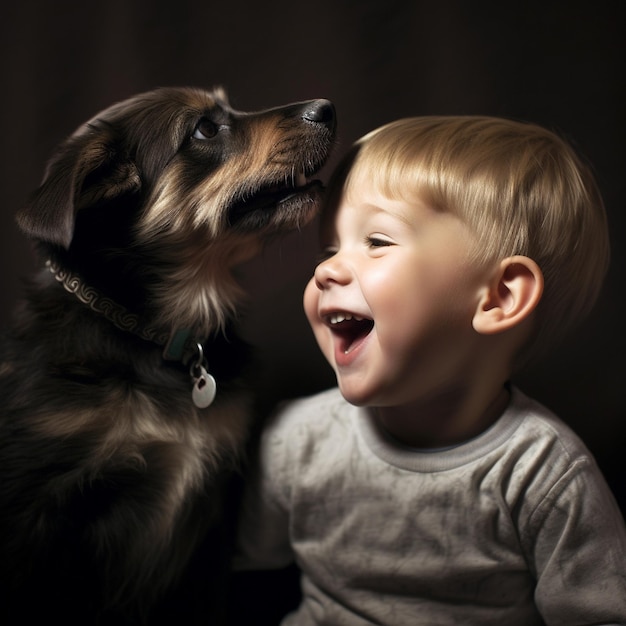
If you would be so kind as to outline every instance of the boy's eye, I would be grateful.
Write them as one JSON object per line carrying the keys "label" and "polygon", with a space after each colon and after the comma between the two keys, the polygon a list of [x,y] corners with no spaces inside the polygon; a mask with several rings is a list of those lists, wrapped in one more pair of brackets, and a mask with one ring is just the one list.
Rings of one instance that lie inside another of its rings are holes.
{"label": "boy's eye", "polygon": [[375,248],[391,246],[394,244],[391,241],[380,236],[370,235],[365,238],[365,243],[368,247]]}

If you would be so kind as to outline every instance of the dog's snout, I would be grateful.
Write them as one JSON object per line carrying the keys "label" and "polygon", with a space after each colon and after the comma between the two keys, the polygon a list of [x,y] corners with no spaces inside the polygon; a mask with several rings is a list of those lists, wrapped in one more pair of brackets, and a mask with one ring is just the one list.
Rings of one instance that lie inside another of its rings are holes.
{"label": "dog's snout", "polygon": [[334,129],[336,117],[334,105],[329,100],[323,99],[317,99],[306,104],[302,113],[302,118],[309,121],[319,123],[324,125],[331,129]]}

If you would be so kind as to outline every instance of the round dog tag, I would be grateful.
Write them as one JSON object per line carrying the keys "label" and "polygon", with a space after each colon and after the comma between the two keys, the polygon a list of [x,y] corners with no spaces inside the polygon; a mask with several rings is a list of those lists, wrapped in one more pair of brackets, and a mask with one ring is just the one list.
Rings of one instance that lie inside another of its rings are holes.
{"label": "round dog tag", "polygon": [[207,372],[204,367],[199,366],[200,374],[194,381],[192,393],[192,399],[196,407],[201,409],[209,407],[214,400],[216,393],[216,382],[212,375]]}

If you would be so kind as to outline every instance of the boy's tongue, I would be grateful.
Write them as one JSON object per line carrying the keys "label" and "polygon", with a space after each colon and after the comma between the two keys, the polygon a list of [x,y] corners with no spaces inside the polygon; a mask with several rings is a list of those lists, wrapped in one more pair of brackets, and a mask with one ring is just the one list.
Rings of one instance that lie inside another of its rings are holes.
{"label": "boy's tongue", "polygon": [[350,320],[345,320],[333,326],[333,333],[339,338],[339,348],[341,352],[346,353],[350,352],[357,345],[369,334],[373,327],[373,321],[365,319],[361,320],[352,319]]}

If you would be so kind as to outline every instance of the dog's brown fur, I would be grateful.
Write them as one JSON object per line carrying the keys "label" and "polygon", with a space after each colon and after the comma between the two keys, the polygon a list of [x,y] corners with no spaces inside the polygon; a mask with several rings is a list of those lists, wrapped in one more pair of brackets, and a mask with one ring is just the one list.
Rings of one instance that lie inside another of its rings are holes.
{"label": "dog's brown fur", "polygon": [[[220,580],[224,484],[235,465],[246,436],[250,403],[240,376],[244,353],[230,329],[241,295],[231,270],[257,253],[269,236],[305,225],[315,212],[320,188],[313,184],[294,189],[319,169],[327,158],[334,136],[334,110],[328,101],[312,101],[250,114],[231,109],[222,90],[167,88],[142,94],[101,112],[64,142],[50,162],[43,183],[18,216],[18,224],[52,263],[31,285],[0,357],[0,623],[59,618],[66,624],[181,623],[195,623],[187,604],[176,604],[173,619],[163,602],[193,558],[217,575],[200,594],[189,588],[188,597],[207,595]],[[218,386],[214,404],[202,410],[193,405],[191,394],[196,342],[200,342]],[[164,342],[180,328],[190,332],[191,365],[183,358],[163,359]],[[207,533],[218,536],[198,558],[197,552]],[[124,330],[129,316],[136,329]],[[215,623],[207,611],[205,623]]]}

